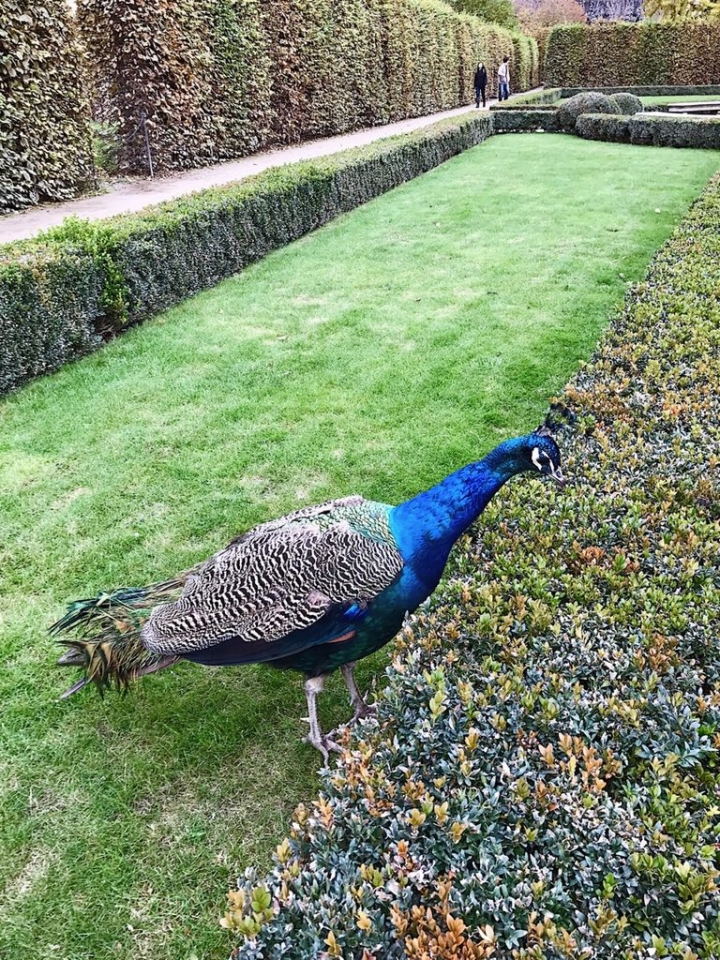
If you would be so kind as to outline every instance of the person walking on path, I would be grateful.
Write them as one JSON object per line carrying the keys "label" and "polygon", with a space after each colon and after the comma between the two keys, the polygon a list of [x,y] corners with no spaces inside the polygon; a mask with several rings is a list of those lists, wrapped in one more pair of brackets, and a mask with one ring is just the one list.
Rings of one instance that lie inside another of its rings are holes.
{"label": "person walking on path", "polygon": [[509,57],[505,56],[498,70],[498,100],[500,101],[507,100],[509,96],[509,85],[510,81],[509,62]]}
{"label": "person walking on path", "polygon": [[474,82],[476,109],[480,107],[480,100],[482,97],[482,103],[483,109],[486,105],[486,96],[487,72],[484,62],[479,62],[475,71]]}

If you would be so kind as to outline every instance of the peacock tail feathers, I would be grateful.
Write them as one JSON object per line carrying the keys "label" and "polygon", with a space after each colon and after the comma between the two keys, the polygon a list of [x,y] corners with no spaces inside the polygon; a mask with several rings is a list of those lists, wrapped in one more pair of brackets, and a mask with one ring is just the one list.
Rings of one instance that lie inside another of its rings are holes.
{"label": "peacock tail feathers", "polygon": [[114,685],[120,691],[125,691],[132,680],[170,665],[176,658],[154,654],[145,647],[141,638],[141,630],[153,607],[160,603],[178,599],[190,571],[176,578],[141,588],[125,588],[70,603],[64,616],[49,628],[52,634],[76,633],[73,639],[59,638],[59,642],[70,648],[57,661],[58,665],[82,667],[85,675],[63,694],[63,698],[68,697],[92,681],[102,695],[106,689]]}

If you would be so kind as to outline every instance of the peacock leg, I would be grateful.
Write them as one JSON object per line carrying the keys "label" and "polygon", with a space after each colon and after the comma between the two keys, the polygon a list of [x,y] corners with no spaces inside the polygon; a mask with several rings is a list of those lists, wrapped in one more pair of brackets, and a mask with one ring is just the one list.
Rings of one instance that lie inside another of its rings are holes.
{"label": "peacock leg", "polygon": [[368,704],[359,692],[355,679],[354,674],[356,663],[351,662],[341,666],[341,671],[347,685],[354,714],[351,722],[354,723],[361,719],[375,715],[376,711],[375,705]]}
{"label": "peacock leg", "polygon": [[328,764],[329,751],[341,752],[341,747],[327,736],[323,735],[318,721],[316,700],[319,693],[323,691],[325,679],[324,675],[306,679],[304,686],[308,707],[308,715],[307,720],[310,726],[309,734],[303,739],[314,746],[322,753],[325,763]]}

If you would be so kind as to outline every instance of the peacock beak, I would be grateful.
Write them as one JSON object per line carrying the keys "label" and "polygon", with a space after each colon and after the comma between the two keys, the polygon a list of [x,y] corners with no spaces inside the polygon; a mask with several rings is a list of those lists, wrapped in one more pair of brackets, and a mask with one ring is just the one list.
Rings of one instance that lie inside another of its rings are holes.
{"label": "peacock beak", "polygon": [[548,474],[558,485],[562,489],[567,485],[567,481],[562,472],[559,466],[557,467],[552,467]]}

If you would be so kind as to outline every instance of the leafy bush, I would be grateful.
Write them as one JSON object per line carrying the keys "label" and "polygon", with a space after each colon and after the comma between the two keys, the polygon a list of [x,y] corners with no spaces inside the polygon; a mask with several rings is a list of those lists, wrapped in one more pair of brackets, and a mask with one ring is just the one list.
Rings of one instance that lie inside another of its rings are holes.
{"label": "leafy bush", "polygon": [[638,116],[629,119],[630,143],[644,145],[720,149],[720,118],[687,117],[673,116]]}
{"label": "leafy bush", "polygon": [[585,139],[613,142],[630,143],[630,138],[629,120],[628,116],[596,114],[585,114],[577,118],[575,129],[576,134]]}
{"label": "leafy bush", "polygon": [[557,110],[558,127],[568,133],[574,131],[577,118],[584,113],[613,113],[614,109],[609,97],[597,92],[589,92],[576,95],[560,105]]}
{"label": "leafy bush", "polygon": [[0,214],[42,201],[66,199],[75,196],[94,180],[92,157],[89,108],[83,89],[83,63],[65,0],[3,0],[0,27]]}
{"label": "leafy bush", "polygon": [[622,22],[566,25],[553,28],[548,38],[543,77],[545,84],[552,86],[605,87],[715,84],[720,73],[720,23],[695,24],[646,21],[636,24]]}
{"label": "leafy bush", "polygon": [[620,92],[610,96],[609,99],[613,108],[613,112],[620,115],[632,115],[643,111],[643,104],[639,97],[627,92]]}
{"label": "leafy bush", "polygon": [[590,364],[585,364],[552,408],[571,483],[566,492],[525,484],[507,487],[455,553],[453,575],[433,603],[404,630],[375,721],[367,721],[349,738],[339,767],[326,771],[321,798],[297,809],[290,837],[277,847],[275,868],[266,878],[249,871],[230,895],[225,924],[240,935],[236,960],[482,958],[502,960],[647,960],[657,956],[709,960],[720,956],[720,890],[718,886],[720,703],[720,490],[716,475],[720,434],[720,297],[720,180],[716,177],[633,290]]}
{"label": "leafy bush", "polygon": [[117,123],[121,138],[120,169],[143,172],[148,168],[145,134],[147,130],[155,169],[180,169],[244,155],[268,145],[341,133],[362,126],[430,113],[471,102],[474,70],[479,59],[487,63],[491,97],[495,91],[497,68],[505,55],[510,56],[513,89],[526,89],[538,83],[539,68],[536,41],[453,10],[434,0],[346,0],[341,5],[324,0],[183,0],[150,4],[141,0],[78,0],[79,20],[94,68],[98,117],[104,122]]}
{"label": "leafy bush", "polygon": [[561,98],[562,93],[561,88],[554,88],[527,94],[523,96],[516,97],[511,101],[504,101],[501,103],[491,105],[490,110],[525,109],[539,107],[545,108],[556,105]]}
{"label": "leafy bush", "polygon": [[546,132],[558,132],[557,111],[550,109],[528,109],[524,110],[495,110],[491,113],[494,133],[508,133],[535,132],[539,130]]}
{"label": "leafy bush", "polygon": [[152,208],[142,214],[92,222],[69,219],[39,240],[0,247],[0,393],[13,389],[32,376],[52,369],[99,346],[102,339],[214,284],[268,253],[347,211],[432,168],[492,135],[492,121],[488,115],[471,114],[442,122],[416,132],[313,161],[277,168],[229,187],[210,190]]}

